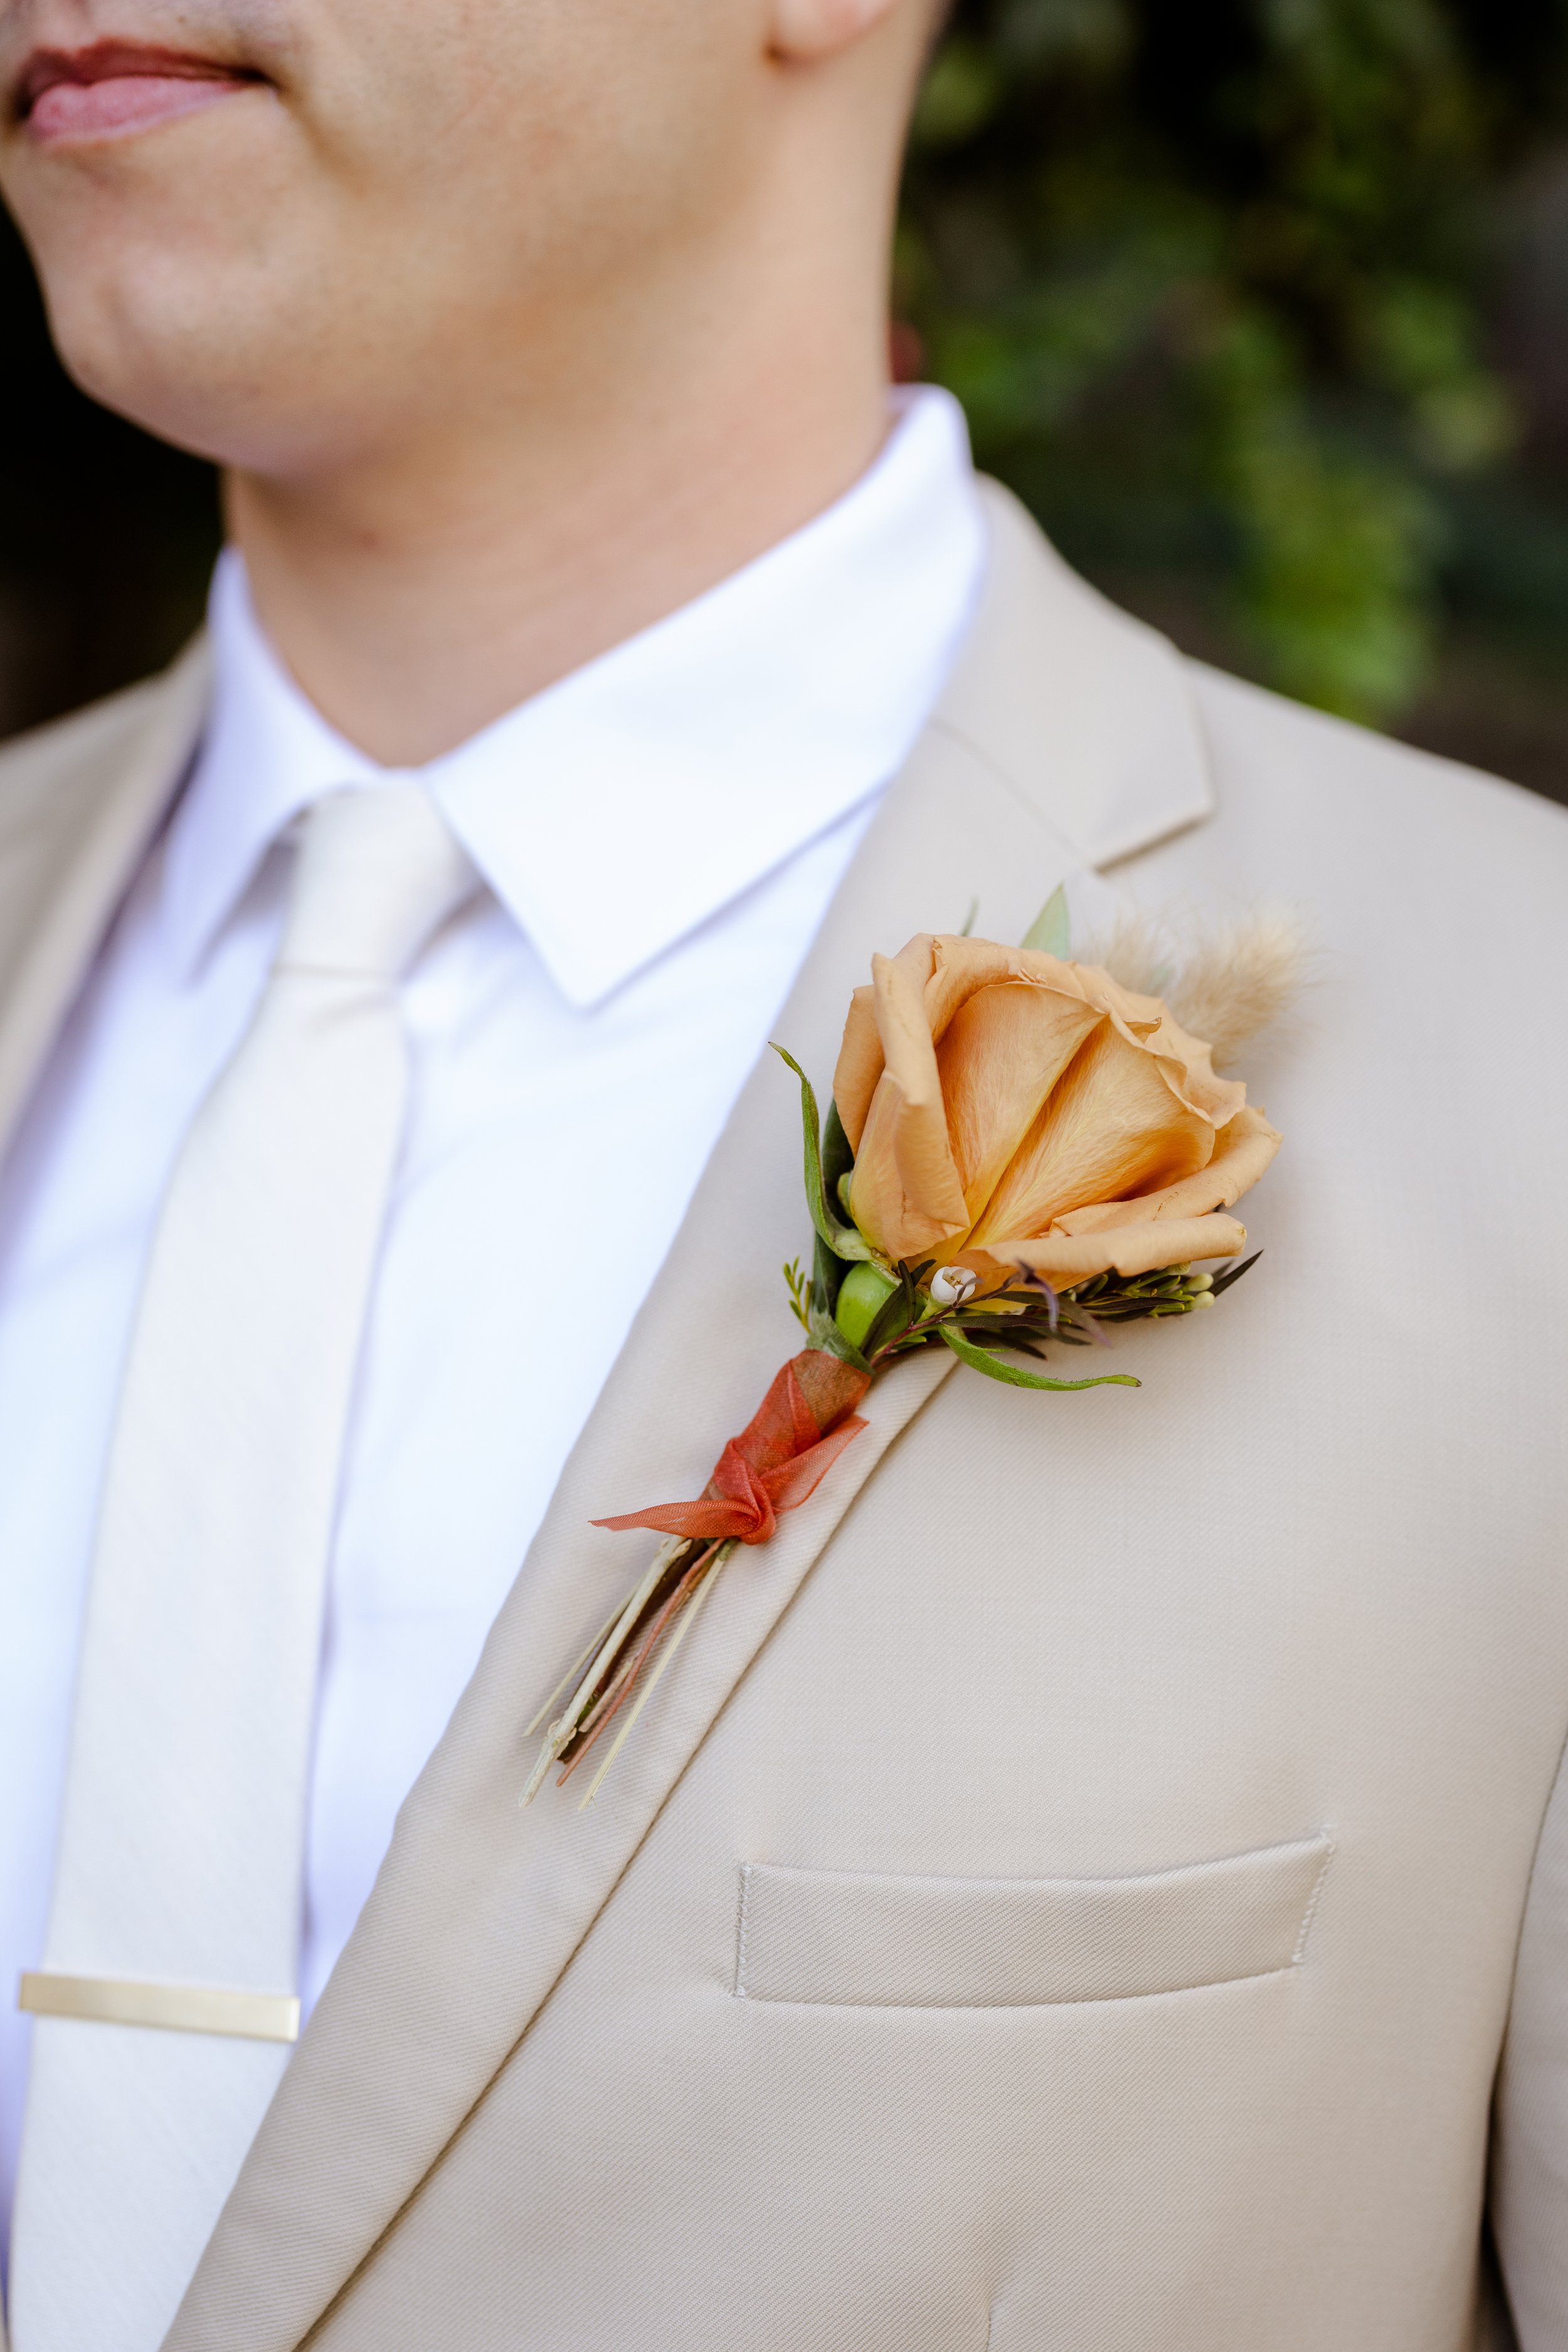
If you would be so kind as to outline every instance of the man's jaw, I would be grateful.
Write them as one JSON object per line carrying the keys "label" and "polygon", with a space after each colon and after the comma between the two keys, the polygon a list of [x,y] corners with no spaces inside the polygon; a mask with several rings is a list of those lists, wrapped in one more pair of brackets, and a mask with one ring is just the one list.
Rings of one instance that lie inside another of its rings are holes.
{"label": "man's jaw", "polygon": [[218,59],[178,49],[122,40],[101,39],[79,48],[39,47],[26,59],[12,87],[12,115],[31,144],[54,147],[123,138],[160,127],[257,86],[265,77]]}

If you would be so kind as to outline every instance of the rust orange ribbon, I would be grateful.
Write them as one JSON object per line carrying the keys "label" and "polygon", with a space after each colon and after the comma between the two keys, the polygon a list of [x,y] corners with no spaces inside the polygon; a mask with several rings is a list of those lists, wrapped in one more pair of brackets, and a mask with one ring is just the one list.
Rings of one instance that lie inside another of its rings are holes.
{"label": "rust orange ribbon", "polygon": [[610,1529],[648,1528],[690,1539],[761,1544],[773,1536],[777,1516],[804,1505],[843,1451],[867,1423],[852,1411],[869,1388],[869,1377],[824,1350],[806,1349],[781,1369],[751,1423],[726,1445],[703,1496],[695,1501],[661,1506],[593,1522]]}

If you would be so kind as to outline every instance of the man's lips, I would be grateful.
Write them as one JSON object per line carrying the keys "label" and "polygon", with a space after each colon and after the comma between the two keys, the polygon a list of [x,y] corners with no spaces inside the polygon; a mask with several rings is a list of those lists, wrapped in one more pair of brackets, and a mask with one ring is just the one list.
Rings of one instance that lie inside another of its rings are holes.
{"label": "man's lips", "polygon": [[33,141],[48,145],[127,135],[184,116],[255,85],[260,77],[195,55],[160,47],[119,42],[101,42],[79,51],[38,50],[26,61],[16,85],[16,108]]}

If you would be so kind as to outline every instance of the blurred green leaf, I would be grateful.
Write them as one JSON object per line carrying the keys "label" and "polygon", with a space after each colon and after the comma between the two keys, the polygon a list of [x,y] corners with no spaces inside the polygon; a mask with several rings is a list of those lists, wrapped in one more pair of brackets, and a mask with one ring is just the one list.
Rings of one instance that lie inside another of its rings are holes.
{"label": "blurred green leaf", "polygon": [[1000,90],[1000,77],[996,62],[987,49],[959,36],[946,42],[934,62],[921,89],[912,130],[914,142],[928,149],[958,145],[979,131],[994,110]]}
{"label": "blurred green leaf", "polygon": [[1061,885],[1054,891],[1031,925],[1020,945],[1026,950],[1047,953],[1064,960],[1071,954],[1071,922],[1065,885]]}
{"label": "blurred green leaf", "polygon": [[[815,1092],[804,1070],[784,1047],[774,1043],[773,1049],[797,1078],[801,1092],[805,1186],[808,1210],[819,1241],[839,1260],[868,1261],[872,1252],[854,1226],[845,1226],[832,1213],[826,1183],[818,1111]],[[830,1107],[830,1144],[837,1163],[847,1147],[835,1105]]]}
{"label": "blurred green leaf", "polygon": [[1505,485],[1524,445],[1519,401],[1498,366],[1489,311],[1500,194],[1526,161],[1568,135],[1568,8],[1498,8],[1495,0],[1237,0],[1223,9],[1173,9],[1167,0],[962,0],[929,80],[906,185],[898,262],[900,296],[939,379],[965,403],[979,460],[1017,489],[1090,576],[1135,572],[1174,581],[1254,673],[1305,699],[1363,719],[1394,720],[1432,675],[1447,569],[1476,540],[1472,484]]}

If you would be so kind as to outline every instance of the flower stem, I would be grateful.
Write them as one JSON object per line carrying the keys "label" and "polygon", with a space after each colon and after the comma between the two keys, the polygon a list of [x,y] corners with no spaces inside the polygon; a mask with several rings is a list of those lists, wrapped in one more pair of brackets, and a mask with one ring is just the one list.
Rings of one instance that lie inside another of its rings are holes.
{"label": "flower stem", "polygon": [[[552,1766],[574,1737],[659,1581],[685,1548],[685,1538],[670,1537],[662,1544],[646,1573],[600,1643],[588,1667],[562,1717],[550,1726],[533,1769],[519,1798],[520,1806],[531,1803]],[[546,1713],[555,1696],[572,1680],[570,1675],[541,1712]]]}
{"label": "flower stem", "polygon": [[718,1546],[710,1567],[696,1586],[674,1632],[664,1647],[605,1760],[583,1798],[580,1811],[589,1808],[665,1669],[668,1665],[697,1617],[721,1569],[735,1547],[733,1539]]}

